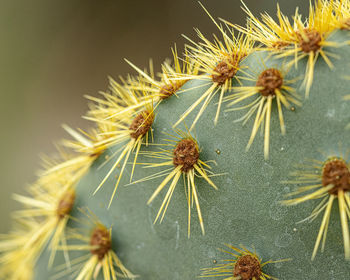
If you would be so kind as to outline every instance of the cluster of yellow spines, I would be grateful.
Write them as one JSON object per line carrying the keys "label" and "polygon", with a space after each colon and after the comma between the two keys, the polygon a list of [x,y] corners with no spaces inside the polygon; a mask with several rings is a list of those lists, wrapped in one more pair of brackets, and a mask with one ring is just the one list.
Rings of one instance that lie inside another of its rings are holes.
{"label": "cluster of yellow spines", "polygon": [[[95,122],[95,127],[89,131],[75,130],[65,125],[64,128],[74,140],[65,140],[58,145],[59,158],[44,158],[44,168],[35,184],[29,188],[29,196],[14,196],[25,208],[14,213],[14,230],[4,237],[0,244],[0,273],[7,279],[21,280],[32,279],[35,263],[48,243],[51,254],[48,266],[52,265],[57,250],[63,250],[66,258],[66,266],[71,267],[77,279],[93,279],[103,270],[104,279],[115,279],[119,275],[130,278],[135,277],[122,263],[113,251],[109,240],[112,231],[106,229],[92,213],[86,212],[95,230],[93,236],[86,236],[72,229],[66,230],[67,221],[73,218],[70,214],[75,202],[75,186],[96,159],[112,146],[121,145],[117,152],[105,160],[113,161],[113,166],[96,188],[96,193],[119,167],[113,192],[110,197],[109,207],[117,195],[118,187],[129,159],[133,156],[133,166],[129,183],[136,183],[165,175],[165,179],[155,190],[148,202],[153,201],[167,184],[171,182],[155,221],[162,221],[179,178],[184,175],[188,205],[188,236],[190,232],[191,204],[195,204],[203,235],[204,227],[195,181],[197,177],[202,177],[213,189],[217,187],[211,177],[215,175],[210,169],[210,160],[200,159],[200,148],[195,138],[191,133],[206,108],[211,105],[214,96],[219,95],[214,123],[218,123],[223,103],[228,102],[228,110],[247,110],[240,120],[244,122],[251,118],[255,118],[247,148],[251,145],[259,129],[264,126],[264,150],[265,158],[269,157],[271,108],[276,102],[282,134],[286,132],[283,109],[302,105],[302,97],[293,86],[294,80],[285,79],[286,73],[302,59],[307,58],[304,82],[306,98],[312,85],[315,64],[318,59],[323,59],[330,68],[333,68],[331,48],[339,47],[339,43],[333,42],[330,36],[335,29],[350,29],[350,0],[318,0],[310,9],[309,17],[305,22],[297,9],[292,21],[278,9],[278,22],[265,13],[261,20],[255,17],[244,4],[243,9],[249,16],[246,28],[222,20],[223,26],[210,16],[221,32],[222,40],[215,37],[213,43],[198,30],[199,43],[192,41],[186,46],[183,59],[179,57],[176,47],[172,50],[174,62],[164,61],[157,79],[151,62],[149,69],[144,71],[127,61],[139,74],[119,81],[110,80],[109,92],[101,93],[102,98],[86,97],[91,101],[86,119]],[[143,146],[153,142],[153,124],[157,111],[163,100],[173,95],[190,94],[191,87],[184,92],[179,89],[190,80],[203,80],[203,93],[178,119],[174,126],[175,135],[169,135],[167,149],[162,145],[159,152],[142,152],[146,157],[160,162],[142,163],[137,160]],[[329,185],[317,191],[322,185],[322,175],[314,176],[312,172],[298,172],[292,184],[311,183],[293,194],[297,195],[313,188],[317,189],[313,194],[286,201],[286,204],[295,204],[311,199],[328,197],[315,210],[308,219],[313,219],[325,209],[325,215],[312,257],[314,258],[322,238],[324,243],[329,222],[330,210],[333,200],[338,196],[346,257],[350,259],[350,240],[348,226],[350,199],[348,193],[329,193],[335,186]],[[270,51],[276,58],[293,58],[280,69],[266,67],[263,73],[249,74],[240,64],[250,53],[260,50]],[[226,276],[230,279],[240,279],[231,274],[237,260],[217,267],[203,270],[202,277]],[[155,174],[137,181],[132,181],[136,163],[152,167],[165,167],[164,172]],[[78,269],[70,262],[68,253],[72,250],[85,250],[89,251],[82,267]],[[176,129],[196,108],[200,109],[187,131]],[[249,255],[258,260],[261,267],[270,262],[260,264],[261,260],[254,252],[230,246],[237,254],[232,254],[236,257]],[[77,239],[87,243],[83,245],[69,245],[67,239]],[[240,80],[249,80],[257,84],[251,87],[240,86]],[[256,98],[247,105],[243,103],[251,97]],[[322,174],[323,162],[316,162]],[[262,271],[260,279],[270,279]],[[234,34],[235,29],[242,33]]]}

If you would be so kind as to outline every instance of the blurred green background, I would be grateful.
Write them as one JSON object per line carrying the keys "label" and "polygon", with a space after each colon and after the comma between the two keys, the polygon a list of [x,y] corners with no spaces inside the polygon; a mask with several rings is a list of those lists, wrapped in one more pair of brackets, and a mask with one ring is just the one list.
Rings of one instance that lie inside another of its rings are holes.
{"label": "blurred green background", "polygon": [[[83,94],[97,95],[98,92],[107,88],[107,76],[117,77],[133,71],[122,59],[127,58],[142,68],[148,65],[148,59],[152,57],[156,66],[171,55],[170,48],[176,42],[180,50],[185,42],[180,34],[185,34],[196,40],[193,27],[197,27],[208,36],[219,32],[209,18],[195,0],[137,0],[131,1],[118,0],[0,0],[0,126],[1,130],[0,145],[0,176],[1,180],[0,197],[0,234],[8,231],[11,223],[10,212],[18,208],[18,204],[11,199],[12,192],[25,194],[25,187],[36,179],[35,172],[40,167],[39,153],[51,154],[54,150],[53,142],[66,136],[61,127],[62,122],[75,127],[87,128],[89,124],[79,117],[88,109]],[[220,17],[241,25],[245,24],[245,15],[240,8],[240,0],[201,0],[214,17]],[[276,0],[245,0],[254,14],[266,11],[275,16]],[[292,15],[296,6],[306,15],[308,0],[280,0],[280,5],[285,14]]]}

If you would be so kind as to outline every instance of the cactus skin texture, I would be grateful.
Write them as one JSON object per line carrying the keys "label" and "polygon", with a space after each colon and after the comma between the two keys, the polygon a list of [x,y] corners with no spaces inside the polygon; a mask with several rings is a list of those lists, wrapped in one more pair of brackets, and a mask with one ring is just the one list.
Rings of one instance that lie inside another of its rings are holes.
{"label": "cactus skin texture", "polygon": [[[307,59],[299,60],[298,68],[292,67],[284,74],[283,79],[295,81],[289,85],[300,94],[302,106],[282,109],[286,131],[285,135],[281,135],[277,104],[273,103],[271,115],[269,160],[264,159],[264,133],[258,132],[249,150],[245,149],[251,135],[255,115],[243,125],[237,122],[247,111],[240,110],[225,112],[226,105],[224,101],[218,124],[214,125],[219,95],[215,95],[201,116],[192,132],[199,144],[201,161],[213,160],[216,164],[211,164],[214,176],[210,177],[219,190],[212,189],[204,179],[196,177],[196,184],[205,230],[203,236],[194,203],[191,215],[191,237],[188,237],[188,214],[186,194],[182,177],[177,184],[162,224],[153,222],[163,201],[167,187],[147,206],[147,201],[165,177],[144,181],[142,179],[161,171],[164,167],[145,168],[144,164],[136,164],[132,183],[130,184],[134,155],[129,158],[114,199],[109,209],[107,209],[121,166],[117,167],[99,191],[92,195],[114,163],[113,159],[105,163],[106,157],[115,154],[124,144],[111,146],[93,162],[90,168],[77,184],[75,204],[70,216],[82,221],[83,217],[79,209],[86,207],[98,217],[100,222],[108,228],[112,228],[112,247],[125,267],[141,279],[198,279],[203,269],[213,267],[228,255],[216,249],[231,244],[237,248],[241,244],[257,252],[263,261],[288,259],[288,261],[272,263],[264,266],[264,273],[280,279],[292,280],[309,279],[350,279],[350,262],[344,258],[344,245],[338,203],[334,203],[330,218],[324,252],[319,250],[313,261],[311,258],[323,214],[311,222],[296,223],[308,217],[319,202],[311,200],[295,206],[287,206],[282,203],[298,187],[290,173],[310,158],[324,163],[330,157],[343,155],[350,150],[349,132],[346,128],[350,119],[350,103],[343,98],[349,94],[350,80],[345,77],[349,72],[350,61],[349,30],[335,30],[328,38],[339,47],[324,47],[325,51],[334,54],[332,70],[322,59],[318,59],[315,65],[313,84],[306,99],[303,84]],[[211,85],[205,80],[191,79],[185,83],[176,95],[166,99],[156,106],[153,127],[154,145],[142,146],[136,163],[162,162],[158,159],[148,157],[149,153],[158,151],[165,139],[169,138],[165,133],[176,135],[173,126],[179,118]],[[291,58],[276,58],[271,51],[255,50],[242,61],[237,76],[244,76],[248,73],[253,77],[269,68],[283,69]],[[63,245],[58,250],[52,269],[48,269],[49,248],[43,251],[34,270],[34,279],[47,279],[58,274],[55,268],[65,263]],[[177,128],[185,131],[192,123],[200,109],[199,105]],[[241,79],[241,84],[234,80],[232,87],[256,86],[254,81]],[[79,251],[68,251],[71,260],[86,254]],[[70,220],[69,227],[81,227],[78,221]],[[230,278],[219,276],[208,279],[234,279],[233,272]],[[228,96],[235,93],[235,88],[224,93]],[[110,279],[101,274],[95,279]],[[69,272],[62,279],[69,279]]]}

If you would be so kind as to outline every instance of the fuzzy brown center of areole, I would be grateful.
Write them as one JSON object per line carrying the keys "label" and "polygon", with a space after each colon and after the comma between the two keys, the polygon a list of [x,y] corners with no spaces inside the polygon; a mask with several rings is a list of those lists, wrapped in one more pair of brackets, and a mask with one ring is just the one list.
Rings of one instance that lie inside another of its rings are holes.
{"label": "fuzzy brown center of areole", "polygon": [[194,140],[190,139],[184,139],[179,142],[178,143],[175,148],[173,153],[174,157],[173,158],[173,163],[176,167],[182,165],[181,171],[183,172],[187,172],[192,169],[193,169],[194,165],[197,164],[199,157],[199,153],[197,145]]}
{"label": "fuzzy brown center of areole", "polygon": [[337,195],[337,194],[339,190],[343,190],[345,192],[350,191],[350,171],[345,161],[341,159],[331,159],[324,165],[322,173],[322,184],[325,188],[326,187],[333,184],[333,188],[328,192],[331,194]]}
{"label": "fuzzy brown center of areole", "polygon": [[95,228],[91,236],[90,243],[90,245],[94,247],[95,248],[91,250],[91,254],[96,255],[97,255],[99,260],[103,259],[104,257],[108,252],[111,248],[111,242],[110,235],[109,231],[105,228],[101,227],[96,227],[98,228]]}
{"label": "fuzzy brown center of areole", "polygon": [[74,205],[76,195],[74,190],[70,190],[63,194],[58,204],[56,212],[59,219],[62,219],[68,215],[71,211]]}
{"label": "fuzzy brown center of areole", "polygon": [[175,94],[178,90],[186,81],[182,82],[178,82],[170,84],[166,84],[163,86],[161,88],[159,92],[160,98],[162,99],[166,99]]}
{"label": "fuzzy brown center of areole", "polygon": [[279,50],[283,49],[288,46],[290,45],[290,43],[281,41],[277,41],[273,43],[272,46],[275,49]]}
{"label": "fuzzy brown center of areole", "polygon": [[217,64],[217,65],[214,69],[214,74],[212,74],[212,80],[213,82],[219,84],[217,85],[221,85],[225,84],[226,81],[232,79],[235,75],[237,72],[237,68],[238,64],[237,59],[233,59],[233,63],[232,65],[224,61],[221,62]]}
{"label": "fuzzy brown center of areole", "polygon": [[144,111],[135,117],[129,128],[130,132],[130,136],[135,139],[137,139],[141,136],[142,137],[149,131],[153,123],[154,118],[152,113],[151,113],[147,111]]}
{"label": "fuzzy brown center of areole", "polygon": [[261,267],[259,260],[257,258],[250,255],[244,255],[239,258],[236,263],[233,272],[235,277],[240,277],[241,280],[251,280],[254,278],[257,280],[259,280],[262,274]]}
{"label": "fuzzy brown center of areole", "polygon": [[276,94],[276,90],[280,90],[282,88],[283,84],[283,77],[280,71],[276,69],[272,68],[271,68],[264,71],[260,74],[256,83],[256,86],[262,88],[259,92],[261,95],[266,97],[269,96],[275,96]]}
{"label": "fuzzy brown center of areole", "polygon": [[321,44],[322,38],[322,37],[320,33],[316,30],[308,29],[304,29],[303,34],[299,33],[297,34],[299,42],[299,46],[302,50],[303,52],[307,53],[314,52],[314,53],[318,51],[321,47],[320,42]]}
{"label": "fuzzy brown center of areole", "polygon": [[173,95],[177,90],[176,86],[172,84],[167,84],[163,86],[162,86],[159,93],[161,99],[166,99]]}

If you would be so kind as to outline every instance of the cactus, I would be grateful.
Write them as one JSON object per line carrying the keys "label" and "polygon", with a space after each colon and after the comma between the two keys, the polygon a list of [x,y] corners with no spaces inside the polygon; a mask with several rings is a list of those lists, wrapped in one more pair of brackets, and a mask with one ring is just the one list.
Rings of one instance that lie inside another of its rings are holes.
{"label": "cactus", "polygon": [[150,70],[142,70],[127,60],[137,73],[118,82],[111,80],[109,90],[99,98],[89,97],[91,103],[85,119],[95,122],[91,131],[83,132],[63,126],[73,139],[64,140],[59,149],[59,157],[46,158],[40,177],[29,189],[29,195],[13,197],[23,205],[23,209],[14,213],[14,229],[0,241],[0,271],[3,279],[176,279],[349,279],[350,239],[349,233],[350,199],[349,119],[350,114],[348,69],[350,65],[349,31],[350,0],[318,1],[311,5],[307,21],[297,12],[291,21],[278,9],[278,23],[265,13],[260,21],[243,3],[243,9],[248,15],[247,27],[241,27],[222,20],[223,24],[211,17],[224,38],[215,37],[213,43],[198,31],[200,43],[190,39],[182,59],[173,48],[173,63],[164,62],[160,79]]}

